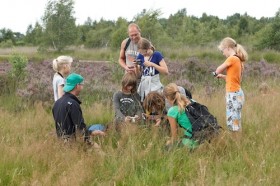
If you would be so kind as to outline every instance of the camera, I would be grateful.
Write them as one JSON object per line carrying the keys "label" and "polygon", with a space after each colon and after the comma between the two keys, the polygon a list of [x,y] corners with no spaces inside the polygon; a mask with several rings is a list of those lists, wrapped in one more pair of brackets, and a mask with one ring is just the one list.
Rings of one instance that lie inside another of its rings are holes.
{"label": "camera", "polygon": [[212,72],[212,74],[215,78],[218,74],[216,72]]}
{"label": "camera", "polygon": [[135,62],[137,65],[141,65],[142,63],[141,59],[136,59]]}
{"label": "camera", "polygon": [[135,121],[136,117],[130,117],[132,123],[135,123],[136,119]]}

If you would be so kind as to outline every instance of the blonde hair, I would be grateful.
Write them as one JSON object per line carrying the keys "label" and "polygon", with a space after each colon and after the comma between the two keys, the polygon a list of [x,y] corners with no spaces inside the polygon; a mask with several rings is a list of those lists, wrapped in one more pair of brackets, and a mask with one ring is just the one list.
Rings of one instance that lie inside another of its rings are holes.
{"label": "blonde hair", "polygon": [[137,45],[138,49],[149,50],[147,49],[152,49],[154,52],[155,48],[149,40],[145,38],[141,38],[138,43]]}
{"label": "blonde hair", "polygon": [[235,52],[237,57],[241,60],[242,64],[242,68],[244,68],[243,65],[244,67],[243,63],[248,60],[248,55],[247,53],[241,44],[239,44],[233,39],[229,37],[224,38],[222,41],[221,41],[219,46],[218,47],[219,50],[223,50],[225,48],[232,48]]}
{"label": "blonde hair", "polygon": [[125,73],[123,77],[121,82],[122,86],[122,90],[123,90],[128,86],[133,86],[132,91],[131,89],[131,93],[135,93],[137,88],[137,78],[135,74],[136,73],[131,72],[133,73]]}
{"label": "blonde hair", "polygon": [[166,98],[173,101],[175,105],[177,105],[179,109],[179,113],[180,112],[186,109],[185,108],[190,102],[188,98],[187,98],[183,95],[180,92],[177,85],[175,83],[171,83],[164,87],[163,93]]}
{"label": "blonde hair", "polygon": [[73,58],[69,56],[59,56],[59,57],[53,60],[53,67],[54,71],[58,72],[62,69],[65,64],[71,64],[73,62]]}

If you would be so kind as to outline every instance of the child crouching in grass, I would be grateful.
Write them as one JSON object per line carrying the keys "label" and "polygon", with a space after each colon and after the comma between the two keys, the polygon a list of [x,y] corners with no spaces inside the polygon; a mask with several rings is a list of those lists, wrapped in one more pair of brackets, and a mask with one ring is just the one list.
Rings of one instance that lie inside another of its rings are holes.
{"label": "child crouching in grass", "polygon": [[166,119],[165,100],[162,94],[156,91],[151,91],[153,92],[148,93],[143,102],[143,107],[145,111],[144,115],[148,123],[150,121],[154,123],[154,126],[163,126],[160,124],[163,124]]}
{"label": "child crouching in grass", "polygon": [[[167,147],[173,145],[186,146],[191,149],[198,147],[198,143],[192,139],[192,126],[190,121],[185,112],[186,107],[190,102],[186,96],[182,95],[179,90],[177,85],[174,83],[170,83],[164,88],[163,93],[168,102],[171,106],[171,107],[168,111],[167,115],[170,126],[171,135],[171,139],[166,142]],[[183,128],[184,130],[183,134],[184,133],[183,137],[179,140],[178,133],[178,127]]]}
{"label": "child crouching in grass", "polygon": [[143,109],[140,101],[140,97],[138,93],[136,92],[137,88],[137,78],[135,74],[136,73],[126,73],[123,77],[121,82],[122,86],[120,90],[114,93],[113,98],[113,102],[115,114],[114,122],[116,130],[119,131],[123,124],[126,123],[137,123],[141,121]]}

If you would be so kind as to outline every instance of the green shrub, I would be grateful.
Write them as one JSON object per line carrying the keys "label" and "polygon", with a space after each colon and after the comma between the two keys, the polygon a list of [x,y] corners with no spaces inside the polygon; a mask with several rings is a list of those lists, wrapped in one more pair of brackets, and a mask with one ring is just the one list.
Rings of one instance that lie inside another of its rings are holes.
{"label": "green shrub", "polygon": [[279,52],[270,51],[266,53],[263,55],[264,60],[268,62],[269,63],[280,63],[280,56]]}
{"label": "green shrub", "polygon": [[11,63],[12,68],[10,72],[12,77],[15,77],[16,79],[20,79],[24,77],[25,75],[25,70],[24,70],[27,65],[28,61],[27,57],[24,56],[20,54],[12,54],[12,55],[9,60],[10,65]]}
{"label": "green shrub", "polygon": [[7,92],[11,93],[14,92],[20,83],[21,82],[23,81],[26,76],[25,69],[27,65],[28,61],[27,57],[24,56],[20,54],[16,54],[16,52],[14,55],[13,53],[9,59],[9,63],[11,64],[11,69],[8,73],[8,75],[10,78],[10,80],[7,87],[9,91]]}
{"label": "green shrub", "polygon": [[12,40],[6,40],[8,41],[4,41],[0,43],[0,48],[12,48],[14,46]]}

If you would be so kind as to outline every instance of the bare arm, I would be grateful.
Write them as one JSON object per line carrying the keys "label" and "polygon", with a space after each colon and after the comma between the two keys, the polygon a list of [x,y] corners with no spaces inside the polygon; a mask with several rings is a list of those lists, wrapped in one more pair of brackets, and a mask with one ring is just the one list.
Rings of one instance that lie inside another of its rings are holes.
{"label": "bare arm", "polygon": [[58,99],[63,96],[64,93],[63,89],[63,85],[58,85]]}
{"label": "bare arm", "polygon": [[222,64],[217,68],[215,72],[217,73],[217,76],[215,77],[219,78],[226,79],[226,75],[222,74],[224,70],[225,71],[227,68],[228,67],[226,63],[224,63]]}
{"label": "bare arm", "polygon": [[126,71],[128,72],[131,71],[126,64],[125,48],[125,47],[127,40],[128,39],[126,39],[122,41],[120,50],[119,59],[119,63],[122,68]]}
{"label": "bare arm", "polygon": [[173,144],[177,139],[177,123],[176,119],[168,116],[168,120],[170,125],[171,134],[171,138],[168,142],[167,140],[167,145],[169,144]]}

